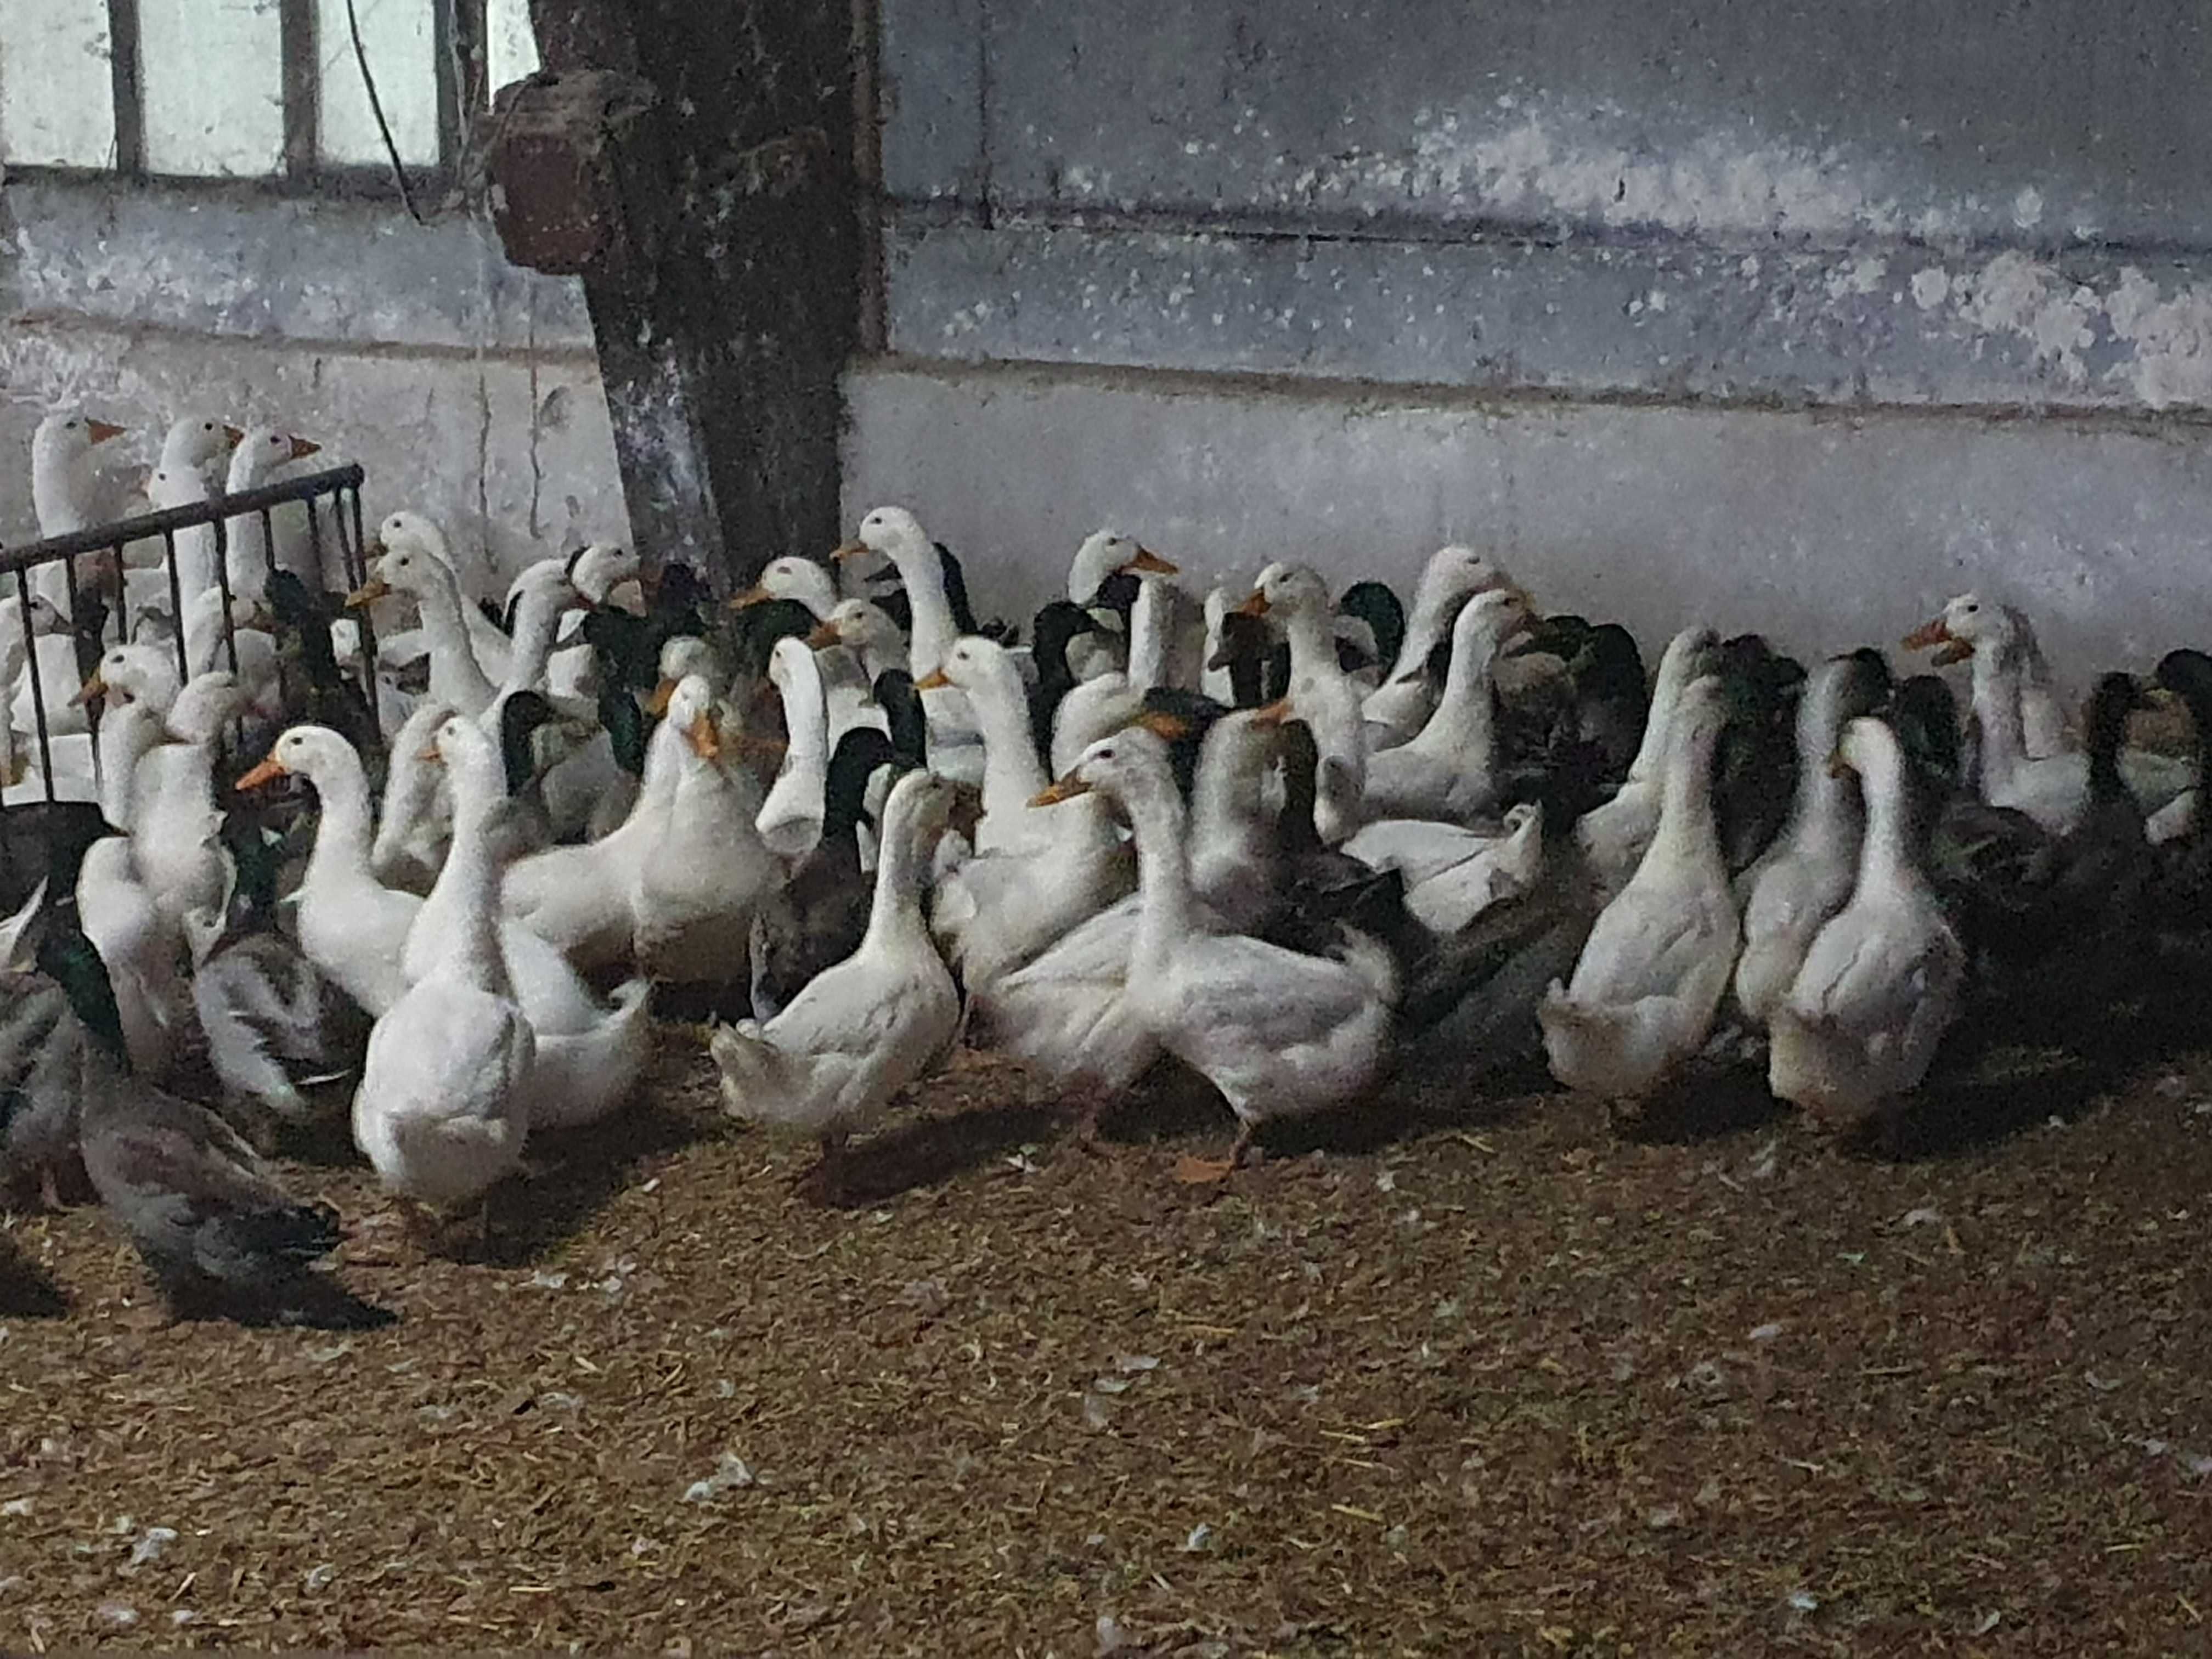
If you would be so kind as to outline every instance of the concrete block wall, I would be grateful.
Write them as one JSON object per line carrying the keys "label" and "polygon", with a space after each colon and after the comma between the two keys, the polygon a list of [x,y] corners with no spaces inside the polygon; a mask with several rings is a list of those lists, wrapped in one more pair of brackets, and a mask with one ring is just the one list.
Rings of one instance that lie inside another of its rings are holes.
{"label": "concrete block wall", "polygon": [[1551,604],[1618,615],[1653,639],[1696,615],[1816,649],[1890,636],[1969,585],[2028,604],[2072,672],[2212,637],[2202,526],[2212,521],[2212,16],[2154,0],[1982,0],[1934,8],[1888,0],[1295,0],[1191,9],[1158,0],[1074,9],[1019,0],[883,0],[884,356],[852,371],[847,504],[906,501],[1018,606],[1043,597],[1081,532],[1111,519],[1207,568],[1248,569],[1284,553],[1405,580],[1444,538],[1489,543]]}
{"label": "concrete block wall", "polygon": [[27,460],[30,431],[46,410],[69,403],[133,428],[116,460],[131,475],[150,462],[168,419],[188,411],[280,425],[324,443],[326,456],[365,465],[364,510],[373,519],[404,505],[430,513],[446,526],[477,589],[497,593],[520,563],[598,538],[628,539],[622,489],[588,321],[577,285],[508,267],[488,228],[459,216],[418,226],[393,202],[281,197],[256,186],[125,186],[93,179],[16,174],[0,189],[0,544],[33,538]]}

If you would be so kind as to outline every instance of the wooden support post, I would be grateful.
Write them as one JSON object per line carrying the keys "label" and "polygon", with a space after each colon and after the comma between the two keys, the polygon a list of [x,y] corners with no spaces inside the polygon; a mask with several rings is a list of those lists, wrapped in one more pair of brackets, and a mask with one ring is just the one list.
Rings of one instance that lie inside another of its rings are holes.
{"label": "wooden support post", "polygon": [[580,271],[586,285],[635,537],[648,557],[687,559],[720,588],[748,582],[763,562],[787,552],[823,553],[839,538],[840,373],[858,337],[861,259],[850,9],[811,0],[531,0],[544,73],[502,94],[489,123],[499,228],[511,259],[541,270]]}

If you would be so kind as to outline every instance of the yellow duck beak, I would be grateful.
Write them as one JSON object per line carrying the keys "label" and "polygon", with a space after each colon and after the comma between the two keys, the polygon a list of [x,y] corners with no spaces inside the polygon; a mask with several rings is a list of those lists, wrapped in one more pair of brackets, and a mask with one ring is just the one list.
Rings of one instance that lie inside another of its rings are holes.
{"label": "yellow duck beak", "polygon": [[1091,793],[1093,786],[1073,775],[1055,781],[1033,797],[1028,804],[1033,807],[1043,807],[1060,804]]}

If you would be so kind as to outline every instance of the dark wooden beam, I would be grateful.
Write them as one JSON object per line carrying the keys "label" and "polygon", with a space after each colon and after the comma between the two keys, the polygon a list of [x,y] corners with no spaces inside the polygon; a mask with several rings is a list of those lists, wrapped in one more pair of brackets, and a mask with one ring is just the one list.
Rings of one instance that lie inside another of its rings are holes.
{"label": "dark wooden beam", "polygon": [[145,162],[145,131],[140,66],[140,33],[137,0],[107,0],[111,61],[111,81],[115,135],[115,169],[127,177],[143,173]]}
{"label": "dark wooden beam", "polygon": [[532,0],[541,54],[551,79],[607,70],[641,91],[647,108],[603,154],[613,198],[605,241],[582,269],[635,533],[647,556],[688,559],[720,586],[745,583],[766,560],[787,552],[823,552],[839,538],[840,373],[859,339],[862,260],[851,9],[811,0]]}
{"label": "dark wooden beam", "polygon": [[295,178],[311,173],[317,163],[319,129],[319,85],[317,70],[317,22],[313,0],[280,0],[279,11],[283,128],[283,163],[285,173]]}

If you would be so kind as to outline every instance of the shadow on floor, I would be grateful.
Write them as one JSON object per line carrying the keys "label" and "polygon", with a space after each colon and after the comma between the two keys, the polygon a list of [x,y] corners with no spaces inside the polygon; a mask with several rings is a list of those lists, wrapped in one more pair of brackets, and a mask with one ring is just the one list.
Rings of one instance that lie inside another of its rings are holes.
{"label": "shadow on floor", "polygon": [[42,1267],[24,1258],[9,1243],[0,1241],[0,1318],[58,1318],[69,1311],[69,1299],[62,1286]]}
{"label": "shadow on floor", "polygon": [[908,1122],[880,1133],[844,1153],[834,1190],[828,1189],[810,1170],[799,1189],[817,1203],[839,1209],[868,1208],[908,1192],[939,1184],[1017,1149],[1048,1139],[1057,1131],[1060,1115],[1048,1105],[1021,1104],[965,1111]]}
{"label": "shadow on floor", "polygon": [[502,1183],[489,1194],[489,1243],[472,1223],[457,1222],[440,1231],[439,1250],[458,1259],[511,1268],[532,1265],[573,1238],[618,1194],[638,1182],[640,1165],[723,1135],[721,1125],[699,1113],[670,1111],[645,1097],[601,1125],[532,1134],[526,1156],[530,1173]]}

